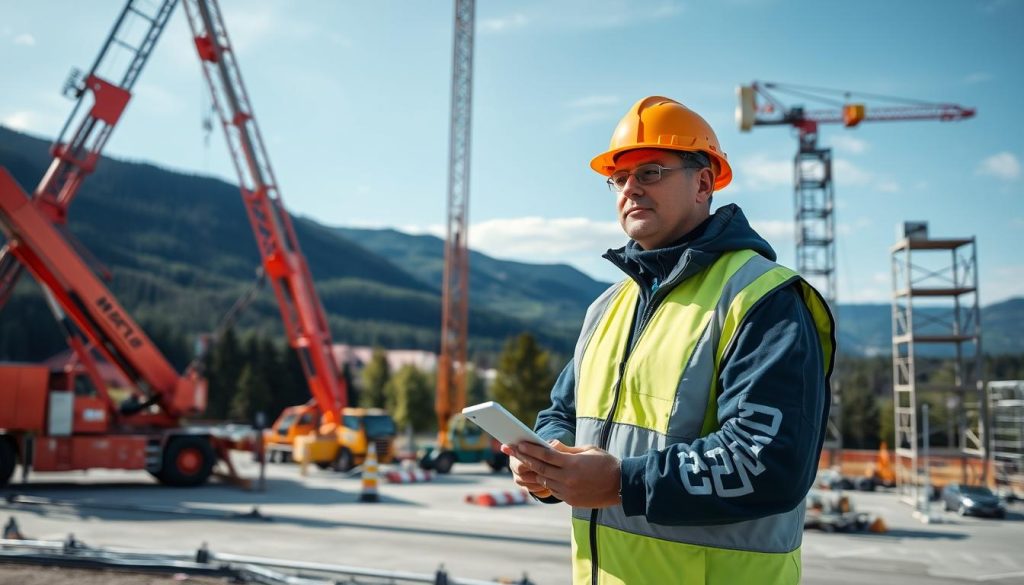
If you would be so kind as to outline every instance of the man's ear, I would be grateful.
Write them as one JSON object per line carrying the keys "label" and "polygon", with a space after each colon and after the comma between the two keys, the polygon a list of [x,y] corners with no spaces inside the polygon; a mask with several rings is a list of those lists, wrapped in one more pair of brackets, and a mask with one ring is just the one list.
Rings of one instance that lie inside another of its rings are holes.
{"label": "man's ear", "polygon": [[711,197],[713,193],[714,183],[714,175],[711,169],[706,167],[699,170],[698,179],[699,183],[698,187],[698,191],[696,195],[697,202],[702,204],[707,202]]}

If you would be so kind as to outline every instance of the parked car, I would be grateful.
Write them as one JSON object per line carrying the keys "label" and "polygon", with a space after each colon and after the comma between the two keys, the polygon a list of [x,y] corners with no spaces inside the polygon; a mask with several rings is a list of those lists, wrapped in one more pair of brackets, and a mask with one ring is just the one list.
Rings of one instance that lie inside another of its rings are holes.
{"label": "parked car", "polygon": [[953,483],[945,486],[942,491],[942,500],[947,511],[955,510],[961,515],[974,515],[1004,518],[1006,514],[1006,508],[999,498],[987,487]]}

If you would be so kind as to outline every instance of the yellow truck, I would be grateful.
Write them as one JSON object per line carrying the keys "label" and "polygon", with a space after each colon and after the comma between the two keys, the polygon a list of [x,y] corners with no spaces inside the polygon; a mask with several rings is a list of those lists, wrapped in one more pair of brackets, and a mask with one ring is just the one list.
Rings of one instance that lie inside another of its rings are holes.
{"label": "yellow truck", "polygon": [[299,437],[316,436],[314,441],[306,441],[302,456],[322,469],[332,468],[343,473],[364,462],[371,441],[375,445],[378,461],[385,463],[393,461],[395,454],[394,444],[397,433],[395,422],[383,409],[345,407],[342,411],[341,424],[324,432],[320,425],[321,411],[314,401],[305,404],[284,409],[270,429],[264,430],[264,443],[269,462],[287,462],[297,457],[296,444]]}

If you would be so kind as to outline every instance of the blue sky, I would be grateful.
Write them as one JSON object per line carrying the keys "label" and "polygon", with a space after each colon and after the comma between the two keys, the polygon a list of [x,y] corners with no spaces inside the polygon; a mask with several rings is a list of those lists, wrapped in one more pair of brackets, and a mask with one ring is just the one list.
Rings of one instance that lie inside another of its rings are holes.
{"label": "blue sky", "polygon": [[[715,128],[735,170],[734,184],[714,197],[717,204],[738,203],[787,264],[794,263],[791,167],[797,139],[788,128],[764,127],[740,134],[734,121],[735,87],[759,79],[962,104],[979,110],[975,118],[958,123],[910,122],[865,124],[855,130],[824,126],[820,143],[834,148],[839,302],[889,302],[889,261],[897,224],[907,220],[928,220],[932,237],[977,237],[983,304],[1024,295],[1024,107],[1024,0],[930,1],[841,3],[769,0],[698,2],[601,0],[521,1],[478,0],[471,175],[471,246],[488,254],[534,262],[568,262],[602,281],[618,277],[600,253],[625,241],[614,219],[614,198],[587,162],[607,145],[614,125],[636,99],[656,93],[678,99],[705,116]],[[326,224],[400,228],[406,231],[441,233],[445,219],[452,5],[441,1],[303,1],[221,0],[221,5],[287,207]],[[70,68],[88,69],[121,8],[122,1],[0,2],[0,124],[51,138],[59,131],[73,104],[59,93]],[[206,146],[201,122],[207,94],[180,5],[138,84],[133,99],[106,149],[107,154],[235,181],[219,129]]]}

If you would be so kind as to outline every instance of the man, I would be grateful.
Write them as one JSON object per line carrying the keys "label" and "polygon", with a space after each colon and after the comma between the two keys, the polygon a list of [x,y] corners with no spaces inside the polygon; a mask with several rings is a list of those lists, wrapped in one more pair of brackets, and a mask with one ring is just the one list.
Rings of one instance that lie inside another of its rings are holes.
{"label": "man", "polygon": [[833,320],[822,297],[794,272],[776,264],[773,249],[749,225],[741,210],[731,203],[710,214],[711,194],[728,186],[733,173],[712,129],[702,117],[674,100],[655,96],[638,101],[618,124],[608,149],[590,162],[617,195],[618,219],[630,242],[604,255],[629,277],[611,287],[589,308],[575,352],[553,388],[550,407],[539,414],[535,430],[555,447],[553,454],[528,443],[502,446],[511,459],[515,482],[546,503],[564,501],[572,506],[573,583],[617,583],[757,585],[799,583],[804,498],[815,476],[830,402],[829,377],[835,349]]}

